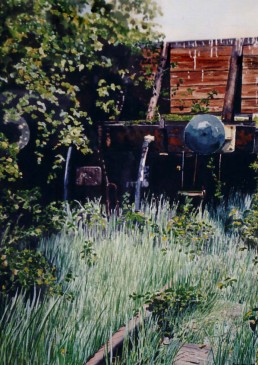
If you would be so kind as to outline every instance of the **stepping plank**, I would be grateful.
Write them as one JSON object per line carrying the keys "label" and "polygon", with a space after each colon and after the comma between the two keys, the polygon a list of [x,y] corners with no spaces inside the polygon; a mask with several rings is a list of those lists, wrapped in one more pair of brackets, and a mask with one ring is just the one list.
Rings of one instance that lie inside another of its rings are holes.
{"label": "stepping plank", "polygon": [[210,365],[212,364],[212,354],[211,347],[207,345],[185,344],[179,351],[173,363],[173,365]]}

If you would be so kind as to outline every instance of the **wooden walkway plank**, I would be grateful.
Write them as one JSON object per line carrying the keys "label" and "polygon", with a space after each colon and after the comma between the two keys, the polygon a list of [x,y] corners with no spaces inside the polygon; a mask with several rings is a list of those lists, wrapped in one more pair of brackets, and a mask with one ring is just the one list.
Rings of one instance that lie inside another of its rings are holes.
{"label": "wooden walkway plank", "polygon": [[212,351],[210,346],[208,345],[186,344],[179,350],[175,360],[172,365],[194,365],[192,364],[201,365],[211,365],[212,363]]}

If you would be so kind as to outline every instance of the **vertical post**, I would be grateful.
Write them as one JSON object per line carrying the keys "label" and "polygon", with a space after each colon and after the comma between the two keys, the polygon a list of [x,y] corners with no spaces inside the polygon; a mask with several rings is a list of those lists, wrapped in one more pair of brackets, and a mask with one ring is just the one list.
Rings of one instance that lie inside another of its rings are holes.
{"label": "vertical post", "polygon": [[181,189],[183,189],[184,185],[184,177],[185,161],[185,151],[182,151],[182,156],[181,171]]}
{"label": "vertical post", "polygon": [[197,169],[198,155],[196,152],[195,157],[194,168],[193,183],[193,187],[195,187],[196,183]]}
{"label": "vertical post", "polygon": [[64,201],[67,201],[69,197],[69,190],[68,192],[69,186],[69,177],[70,163],[72,151],[72,147],[71,145],[68,149],[67,153],[65,169],[64,180]]}
{"label": "vertical post", "polygon": [[243,48],[244,39],[236,39],[233,47],[230,61],[230,65],[227,83],[224,102],[222,114],[222,122],[232,122],[234,117],[234,105],[236,94],[237,84],[238,77],[241,72]]}
{"label": "vertical post", "polygon": [[142,183],[144,179],[144,171],[147,155],[149,147],[149,145],[153,140],[154,142],[154,136],[148,135],[144,137],[144,141],[142,147],[142,153],[140,162],[139,166],[137,182],[136,181],[135,198],[135,212],[140,211],[140,199],[141,189]]}
{"label": "vertical post", "polygon": [[146,120],[150,120],[149,121],[153,119],[155,113],[155,109],[157,105],[160,93],[163,75],[165,66],[167,61],[168,55],[169,44],[166,42],[164,42],[163,47],[161,54],[161,56],[157,70],[154,81],[153,90],[153,94],[150,100],[147,113]]}

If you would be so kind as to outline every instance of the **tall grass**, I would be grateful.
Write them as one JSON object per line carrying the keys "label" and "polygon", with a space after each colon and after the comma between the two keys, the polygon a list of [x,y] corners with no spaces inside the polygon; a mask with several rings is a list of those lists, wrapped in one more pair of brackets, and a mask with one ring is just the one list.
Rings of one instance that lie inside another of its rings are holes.
{"label": "tall grass", "polygon": [[[79,215],[67,207],[67,216],[63,232],[53,237],[41,241],[39,248],[58,269],[58,280],[64,284],[64,296],[50,297],[36,293],[29,299],[22,293],[16,295],[13,299],[1,304],[0,323],[0,357],[2,365],[65,365],[81,365],[107,341],[112,333],[132,317],[136,308],[142,303],[129,299],[130,294],[157,290],[170,282],[172,286],[185,285],[199,286],[206,295],[206,300],[199,309],[171,319],[175,329],[174,338],[169,345],[163,345],[154,317],[145,323],[140,331],[140,340],[136,342],[129,338],[124,347],[122,360],[116,358],[116,364],[170,364],[179,346],[186,341],[201,343],[206,342],[212,344],[214,364],[223,364],[242,363],[250,365],[254,363],[255,349],[255,338],[247,323],[243,323],[243,313],[248,309],[257,305],[258,292],[257,279],[257,270],[253,263],[254,252],[250,250],[239,250],[243,245],[237,234],[226,235],[221,217],[223,209],[218,210],[219,214],[200,211],[199,218],[213,225],[214,234],[205,244],[202,253],[194,256],[182,245],[173,243],[173,237],[157,240],[149,224],[142,226],[131,221],[125,222],[113,215],[109,220],[98,214],[100,210],[99,203],[89,203],[87,210],[82,207]],[[171,208],[167,202],[161,201],[143,204],[144,215],[163,228],[175,213],[175,208]],[[82,255],[85,243],[91,241],[97,258],[91,265]],[[237,279],[231,285],[220,288],[216,285],[228,277]],[[241,210],[245,208],[242,200]],[[72,295],[72,301],[68,295]]]}

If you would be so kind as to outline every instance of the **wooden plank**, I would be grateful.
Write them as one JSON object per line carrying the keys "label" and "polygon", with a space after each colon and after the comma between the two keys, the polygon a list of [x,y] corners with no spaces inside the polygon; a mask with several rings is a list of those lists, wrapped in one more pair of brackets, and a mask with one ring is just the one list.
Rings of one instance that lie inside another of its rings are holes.
{"label": "wooden plank", "polygon": [[249,84],[258,83],[258,69],[256,70],[244,69],[242,75],[242,84]]}
{"label": "wooden plank", "polygon": [[[184,62],[194,62],[195,58],[197,62],[197,63],[202,62],[212,62],[217,63],[215,62],[223,61],[226,63],[230,60],[230,56],[221,56],[215,57],[217,56],[211,57],[208,54],[202,55],[202,53],[197,50],[195,50],[188,53],[180,55],[171,55],[171,62],[181,63]],[[256,56],[252,56],[250,57],[254,57]]]}
{"label": "wooden plank", "polygon": [[258,44],[256,44],[254,45],[244,46],[243,49],[243,53],[244,57],[248,55],[257,55],[258,57]]}
{"label": "wooden plank", "polygon": [[229,69],[229,59],[211,58],[202,58],[204,59],[193,58],[195,57],[187,59],[187,58],[179,60],[173,60],[173,62],[177,62],[177,64],[175,68],[173,68],[173,72],[182,71],[211,70],[209,71],[218,70],[224,71]]}
{"label": "wooden plank", "polygon": [[202,84],[211,85],[226,85],[227,80],[228,76],[228,72],[227,70],[223,71],[209,71],[205,70],[193,71],[183,71],[173,72],[173,69],[170,76],[170,85],[174,86],[180,83],[182,83],[182,85],[189,86],[204,85]]}
{"label": "wooden plank", "polygon": [[245,56],[243,59],[243,68],[244,70],[247,69],[251,70],[258,69],[258,55],[253,55],[255,56]]}
{"label": "wooden plank", "polygon": [[252,99],[248,99],[242,98],[241,105],[241,112],[244,113],[258,113],[258,99],[254,98]]}
{"label": "wooden plank", "polygon": [[229,65],[230,56],[232,47],[216,47],[212,46],[210,47],[201,47],[193,49],[188,48],[184,49],[172,49],[170,55],[170,59],[172,63],[176,63],[178,65],[172,71],[193,70],[198,70],[207,69],[211,70],[222,69],[228,69]]}
{"label": "wooden plank", "polygon": [[[195,58],[197,63],[202,62],[213,62],[215,63],[219,61],[224,61],[226,64],[230,59],[230,57],[228,56],[215,57],[211,57],[208,55],[201,56],[199,55],[198,57],[198,52],[196,52],[196,53],[192,51],[190,54],[190,52],[185,54],[179,55],[172,55],[171,59],[171,62],[176,62],[180,63],[185,62],[194,62]],[[254,56],[248,56],[251,57],[256,57]]]}
{"label": "wooden plank", "polygon": [[[170,44],[171,48],[175,49],[178,48],[192,48],[209,46],[212,44],[219,46],[232,46],[234,43],[235,39],[233,38],[228,38],[230,39],[225,39],[205,40],[200,40],[196,41],[196,40],[187,41],[183,41],[171,42]],[[245,46],[257,44],[258,40],[258,37],[250,37],[248,38],[244,38],[243,42]]]}
{"label": "wooden plank", "polygon": [[[87,361],[84,365],[105,365],[110,357],[114,357],[121,352],[125,338],[131,335],[137,331],[140,325],[143,321],[146,317],[146,319],[151,316],[151,312],[148,309],[149,304],[144,304],[141,313],[137,315],[130,320],[129,321],[126,326],[120,327],[104,345],[89,359]],[[160,293],[169,288],[173,284],[170,283],[160,290]]]}
{"label": "wooden plank", "polygon": [[[171,114],[180,115],[187,114],[191,114],[195,115],[197,114],[193,112],[191,108],[184,107],[183,110],[178,108],[179,107],[175,107],[171,110]],[[217,114],[215,115],[220,115],[222,111],[222,106],[220,107],[210,107],[208,113]]]}
{"label": "wooden plank", "polygon": [[233,48],[232,49],[232,54],[230,60],[230,67],[225,96],[223,108],[222,113],[222,121],[232,122],[234,115],[234,104],[236,95],[236,91],[238,80],[239,75],[241,70],[241,58],[243,50],[243,39],[237,39]]}
{"label": "wooden plank", "polygon": [[[142,320],[140,317],[134,317],[133,319],[129,321],[128,326],[124,326],[119,329],[111,338],[106,344],[101,347],[96,354],[83,365],[105,365],[106,363],[107,358],[109,358],[111,353],[114,356],[122,349],[125,337],[129,334],[133,333],[137,328]],[[150,314],[149,312],[148,317]]]}
{"label": "wooden plank", "polygon": [[242,99],[245,98],[253,98],[255,99],[258,95],[258,84],[256,83],[254,84],[246,84],[242,85]]}
{"label": "wooden plank", "polygon": [[[226,83],[228,76],[228,70],[223,71],[219,71],[213,70],[214,71],[206,70],[199,70],[193,71],[195,70],[183,71],[178,69],[173,69],[170,75],[170,81],[171,85],[175,85],[179,83],[180,80],[182,80],[184,85],[201,85],[204,83],[211,85],[217,85],[221,84],[222,85]],[[242,76],[242,84],[248,84],[248,83],[252,84],[258,82],[258,67],[257,70],[252,69],[244,69]]]}
{"label": "wooden plank", "polygon": [[173,363],[175,365],[190,365],[194,364],[199,365],[207,365],[211,364],[212,359],[213,359],[211,346],[207,345],[185,344],[179,351]]}
{"label": "wooden plank", "polygon": [[220,99],[224,98],[226,87],[226,85],[218,86],[220,85],[211,85],[213,86],[207,85],[200,85],[202,86],[185,87],[187,86],[172,87],[171,90],[171,98],[182,99],[186,100],[187,99],[196,99],[207,98],[209,93],[216,89],[218,95],[214,95],[215,100],[216,98]]}
{"label": "wooden plank", "polygon": [[[190,113],[192,112],[191,109],[194,101],[197,101],[194,99],[188,99],[184,100],[176,99],[172,99],[171,102],[171,113],[175,113],[179,114]],[[224,99],[214,99],[210,101],[209,110],[209,112],[220,113],[222,110]]]}
{"label": "wooden plank", "polygon": [[[192,105],[192,101],[196,101],[196,99],[192,98],[194,99],[172,99],[171,101],[171,105],[175,106],[179,106],[183,104],[186,106],[190,106]],[[210,105],[216,106],[220,106],[224,99],[224,98],[222,99],[214,99],[210,101]]]}
{"label": "wooden plank", "polygon": [[171,48],[171,52],[170,53],[172,57],[182,55],[189,55],[191,52],[193,57],[195,51],[197,51],[197,57],[203,57],[207,58],[214,57],[229,56],[231,55],[232,47],[233,46],[217,46],[214,44],[210,44],[212,45],[192,48],[179,48],[175,49]]}

